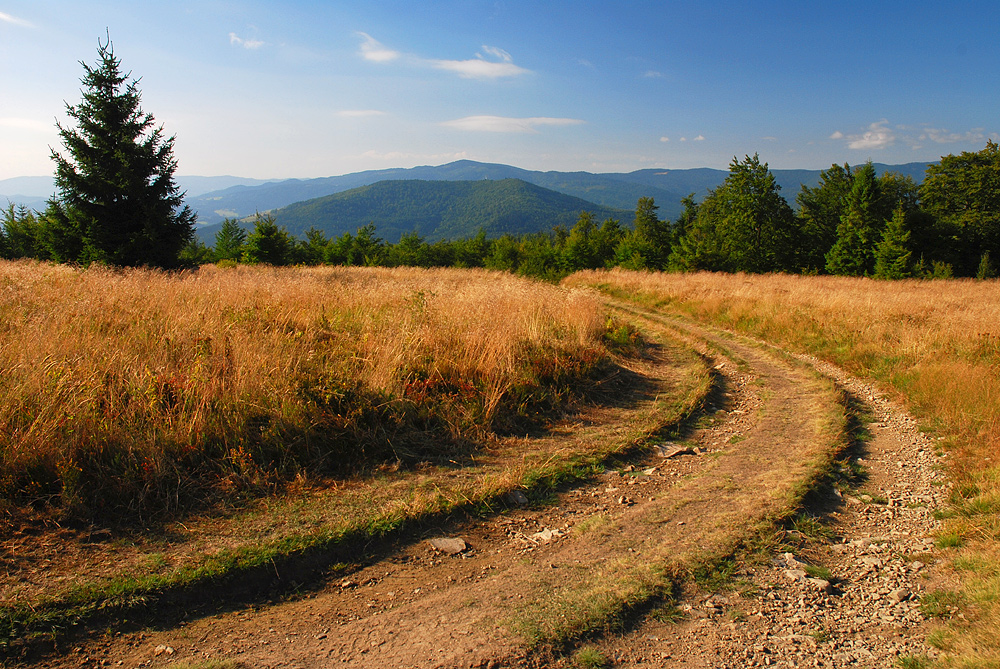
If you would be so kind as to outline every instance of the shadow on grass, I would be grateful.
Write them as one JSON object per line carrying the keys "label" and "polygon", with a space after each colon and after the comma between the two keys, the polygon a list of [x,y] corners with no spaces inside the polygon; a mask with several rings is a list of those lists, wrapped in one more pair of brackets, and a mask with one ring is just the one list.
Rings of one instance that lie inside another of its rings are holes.
{"label": "shadow on grass", "polygon": [[[406,547],[427,537],[429,533],[455,533],[485,517],[492,517],[509,507],[504,492],[493,497],[455,505],[447,511],[403,517],[374,526],[366,526],[298,546],[291,540],[269,554],[255,553],[253,546],[233,554],[225,566],[206,576],[194,574],[183,582],[148,586],[133,584],[119,592],[95,591],[43,606],[0,609],[0,656],[36,661],[58,652],[66,644],[94,630],[128,631],[145,628],[169,628],[182,620],[207,616],[302,596],[323,589],[333,578],[340,578],[379,561],[392,558]],[[597,405],[621,409],[635,408],[655,398],[662,389],[655,381],[619,365],[579,396],[576,409]],[[545,501],[555,489],[570,489],[617,460],[641,457],[645,452],[641,444],[635,444],[612,457],[576,461],[530,481],[526,493],[536,504]],[[672,437],[692,430],[700,405],[681,420],[661,430],[654,438]],[[442,466],[457,469],[477,467],[474,451],[449,457]],[[725,402],[720,375],[713,373],[709,402],[718,406]],[[164,526],[142,533],[143,540],[167,542],[174,538]],[[567,411],[549,418],[547,429],[537,428],[543,437],[563,418],[575,418]]]}

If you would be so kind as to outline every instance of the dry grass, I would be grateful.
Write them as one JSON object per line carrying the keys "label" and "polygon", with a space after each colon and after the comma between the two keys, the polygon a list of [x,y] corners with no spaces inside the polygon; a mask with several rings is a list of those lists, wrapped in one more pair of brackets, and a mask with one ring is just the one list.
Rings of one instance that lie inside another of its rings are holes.
{"label": "dry grass", "polygon": [[582,293],[483,271],[324,268],[284,269],[206,267],[195,273],[167,274],[155,271],[80,270],[31,262],[1,262],[0,267],[0,498],[8,505],[54,506],[76,517],[165,513],[210,499],[270,489],[279,482],[308,473],[352,471],[386,462],[453,456],[497,430],[519,426],[565,401],[574,388],[607,361],[604,314],[598,301]]}
{"label": "dry grass", "polygon": [[960,666],[997,666],[1000,662],[1000,481],[1000,282],[971,280],[883,282],[865,279],[776,275],[664,274],[615,271],[578,273],[565,280],[568,287],[588,285],[699,319],[730,327],[831,361],[861,376],[875,379],[905,400],[926,423],[948,438],[943,444],[951,449],[956,513],[947,531],[958,534],[963,546],[954,564],[962,577],[973,623],[965,633],[954,636],[954,663]]}

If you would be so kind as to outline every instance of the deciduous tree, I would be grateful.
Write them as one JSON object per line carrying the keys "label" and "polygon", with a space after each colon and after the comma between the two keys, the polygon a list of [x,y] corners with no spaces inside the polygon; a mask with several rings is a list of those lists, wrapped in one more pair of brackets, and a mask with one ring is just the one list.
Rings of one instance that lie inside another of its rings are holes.
{"label": "deciduous tree", "polygon": [[985,253],[995,258],[1000,257],[1000,145],[991,140],[982,151],[943,156],[939,164],[929,166],[920,189],[920,196],[924,208],[950,230],[958,242],[957,272],[966,275],[975,274]]}

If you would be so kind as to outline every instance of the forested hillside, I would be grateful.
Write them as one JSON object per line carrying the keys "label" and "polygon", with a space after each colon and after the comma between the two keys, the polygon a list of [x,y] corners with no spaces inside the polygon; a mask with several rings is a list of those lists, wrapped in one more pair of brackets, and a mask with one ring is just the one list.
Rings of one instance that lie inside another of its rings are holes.
{"label": "forested hillside", "polygon": [[[504,165],[462,160],[443,165],[367,171],[338,176],[312,179],[292,179],[253,186],[237,186],[208,193],[189,192],[188,202],[197,213],[202,224],[220,223],[224,218],[241,218],[287,206],[293,203],[325,196],[387,180],[457,181],[499,180],[513,178],[604,206],[620,209],[631,209],[640,197],[652,197],[657,201],[663,216],[674,219],[683,211],[682,198],[693,193],[699,202],[728,176],[725,170],[706,168],[684,169],[647,169],[626,173],[608,173],[535,171]],[[786,193],[796,193],[803,186],[814,187],[819,183],[821,170],[774,170],[777,182]],[[875,163],[876,174],[892,172],[911,177],[919,184],[928,164],[883,165]]]}
{"label": "forested hillside", "polygon": [[432,241],[473,237],[482,229],[490,238],[506,234],[520,235],[549,229],[556,225],[571,227],[582,210],[588,210],[597,218],[621,218],[628,215],[627,211],[605,207],[539,187],[517,179],[506,179],[498,181],[386,181],[317,199],[296,203],[273,212],[275,222],[297,236],[314,227],[329,236],[337,236],[371,223],[377,224],[380,235],[388,241],[397,242],[404,233],[415,231]]}

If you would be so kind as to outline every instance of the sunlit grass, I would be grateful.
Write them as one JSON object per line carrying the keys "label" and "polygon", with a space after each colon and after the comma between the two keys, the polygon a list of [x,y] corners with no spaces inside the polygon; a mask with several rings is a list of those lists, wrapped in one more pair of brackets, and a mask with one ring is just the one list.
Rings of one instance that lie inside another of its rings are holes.
{"label": "sunlit grass", "polygon": [[603,339],[608,323],[599,302],[583,293],[485,271],[335,268],[203,268],[196,272],[173,274],[142,270],[79,269],[28,262],[1,262],[0,267],[0,498],[15,504],[49,505],[74,518],[156,516],[208,500],[270,491],[280,482],[304,475],[350,472],[380,464],[453,457],[498,430],[521,429],[565,402],[609,360]]}
{"label": "sunlit grass", "polygon": [[596,287],[608,294],[625,297],[675,313],[739,330],[785,347],[829,360],[860,376],[873,379],[905,401],[924,422],[942,436],[956,492],[951,513],[938,514],[947,524],[938,537],[938,544],[956,549],[960,567],[963,586],[962,601],[975,604],[965,612],[971,623],[956,639],[953,649],[957,665],[986,666],[1000,658],[1000,597],[994,576],[1000,563],[1000,422],[1000,281],[876,281],[868,279],[782,275],[662,274],[614,270],[610,272],[582,272],[569,277],[563,285]]}

